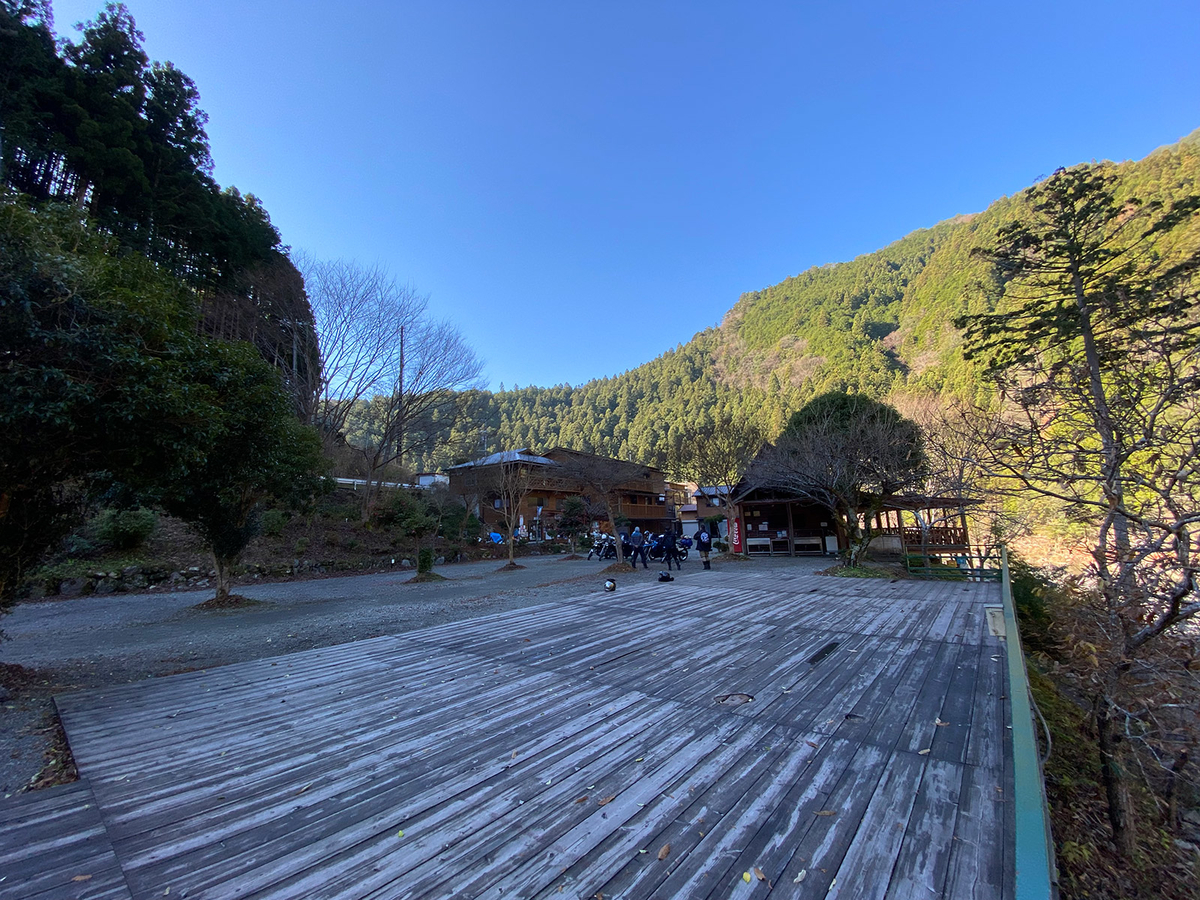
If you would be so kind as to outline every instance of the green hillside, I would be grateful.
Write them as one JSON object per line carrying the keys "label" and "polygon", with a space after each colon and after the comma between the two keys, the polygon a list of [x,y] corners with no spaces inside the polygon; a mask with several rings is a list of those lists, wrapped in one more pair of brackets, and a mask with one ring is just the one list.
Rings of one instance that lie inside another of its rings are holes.
{"label": "green hillside", "polygon": [[[769,287],[742,295],[718,328],[701,331],[692,340],[635,369],[578,386],[532,387],[468,395],[468,412],[456,425],[457,449],[419,463],[427,467],[447,464],[452,456],[486,448],[560,445],[627,458],[664,462],[685,423],[709,421],[718,410],[749,411],[775,434],[790,414],[812,396],[837,388],[885,398],[907,391],[966,394],[980,389],[973,372],[959,351],[959,336],[950,321],[965,312],[983,310],[988,302],[979,286],[988,269],[971,255],[972,248],[988,244],[1000,226],[1023,214],[1023,198],[1000,198],[981,213],[951,219],[914,232],[884,248],[851,261],[815,267]],[[1200,129],[1178,143],[1159,149],[1140,161],[1115,164],[1122,194],[1146,201],[1167,201],[1200,190]]]}

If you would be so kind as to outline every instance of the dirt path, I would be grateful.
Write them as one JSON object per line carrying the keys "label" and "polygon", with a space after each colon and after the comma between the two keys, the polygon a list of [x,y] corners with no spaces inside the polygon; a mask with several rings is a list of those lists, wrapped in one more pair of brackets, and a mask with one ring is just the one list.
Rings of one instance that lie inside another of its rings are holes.
{"label": "dirt path", "polygon": [[[521,559],[524,569],[498,573],[496,561],[447,565],[437,570],[447,581],[407,585],[412,571],[242,586],[237,591],[261,603],[237,610],[201,611],[194,609],[211,591],[94,596],[19,604],[0,624],[9,639],[0,644],[0,661],[36,670],[36,683],[20,687],[0,707],[0,796],[13,793],[40,771],[53,729],[51,695],[65,691],[114,684],[343,643],[562,599],[603,589],[603,567],[596,561],[544,557]],[[619,582],[655,580],[658,568],[617,576]],[[681,578],[704,577],[698,560],[685,563]]]}

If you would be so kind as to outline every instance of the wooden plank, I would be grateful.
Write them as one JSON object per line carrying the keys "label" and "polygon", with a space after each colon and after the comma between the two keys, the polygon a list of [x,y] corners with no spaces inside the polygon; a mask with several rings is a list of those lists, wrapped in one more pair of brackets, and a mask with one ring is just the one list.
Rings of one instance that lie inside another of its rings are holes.
{"label": "wooden plank", "polygon": [[[982,606],[997,596],[995,585],[840,580],[779,569],[632,587],[367,641],[62,698],[64,718],[135,896],[241,897],[388,898],[555,896],[724,897],[750,890],[741,877],[759,867],[780,896],[819,896],[827,892],[902,896],[1004,884],[1011,820],[1005,798],[1003,663],[983,626]],[[52,818],[32,815],[12,825],[14,840],[53,835]],[[740,706],[717,706],[714,696],[741,691],[756,699]],[[969,854],[960,839],[989,829],[988,838]]]}
{"label": "wooden plank", "polygon": [[[818,772],[812,783],[797,786],[803,789],[798,799],[787,801],[776,810],[773,821],[758,830],[759,840],[751,834],[749,844],[736,856],[710,869],[711,881],[699,895],[711,898],[730,896],[743,885],[743,873],[759,868],[773,885],[791,888],[802,869],[807,873],[802,882],[807,895],[818,897],[827,892],[848,847],[853,840],[868,806],[885,772],[885,766],[890,754],[879,747],[863,744],[856,747],[834,739],[823,745],[828,753],[829,767]],[[761,838],[770,835],[771,841],[763,842]]]}
{"label": "wooden plank", "polygon": [[[343,853],[356,861],[351,871],[359,870],[363,849],[382,843],[387,850],[396,845],[395,833],[402,829],[419,839],[438,834],[437,828],[460,828],[462,815],[479,816],[484,806],[499,809],[521,806],[535,787],[596,756],[652,725],[656,717],[644,701],[626,717],[594,716],[578,740],[562,740],[571,735],[547,734],[513,758],[507,750],[495,752],[489,764],[472,769],[469,777],[462,771],[461,758],[436,761],[424,772],[409,766],[385,781],[364,785],[360,791],[332,796],[322,805],[272,811],[269,827],[241,828],[218,847],[197,847],[190,852],[172,855],[144,872],[145,879],[179,878],[193,892],[214,885],[219,893],[229,874],[236,874],[239,889],[266,888],[275,882],[319,864],[321,877],[328,880],[336,871],[336,861]],[[402,845],[406,858],[418,853],[423,845],[420,840]],[[131,872],[131,882],[144,874]]]}
{"label": "wooden plank", "polygon": [[927,764],[887,887],[886,900],[927,900],[931,893],[940,896],[954,896],[942,893],[945,886],[954,832],[964,767],[936,759],[929,759]]}
{"label": "wooden plank", "polygon": [[[189,804],[167,807],[169,814],[150,825],[147,821],[154,810],[131,806],[129,829],[113,828],[131,865],[143,865],[165,854],[162,835],[169,831],[173,855],[193,846],[200,848],[220,839],[231,848],[237,846],[234,837],[252,828],[256,833],[250,840],[256,846],[271,836],[261,832],[272,819],[286,817],[285,833],[294,833],[307,816],[332,815],[332,811],[319,812],[329,803],[334,810],[363,796],[385,794],[396,779],[414,785],[430,772],[438,782],[452,777],[464,766],[510,768],[512,758],[524,758],[532,747],[550,747],[598,721],[622,722],[639,695],[606,696],[589,709],[588,694],[576,698],[564,697],[542,710],[514,704],[504,717],[474,722],[472,731],[465,731],[448,721],[435,730],[404,731],[403,739],[382,738],[371,744],[346,746],[338,756],[320,756],[299,769],[278,768],[268,773],[248,772],[241,783],[230,782],[188,798]],[[570,715],[567,705],[581,707]]]}
{"label": "wooden plank", "polygon": [[863,900],[879,896],[881,886],[889,884],[923,777],[927,774],[923,757],[903,752],[893,755],[888,761],[883,779],[875,790],[859,823],[851,843],[843,858],[826,896],[840,900]]}
{"label": "wooden plank", "polygon": [[947,868],[944,896],[969,900],[997,900],[1014,895],[1005,888],[1005,855],[1001,846],[1011,843],[1012,837],[999,841],[996,836],[1010,834],[1006,829],[1004,815],[1005,797],[1003,789],[997,782],[1001,780],[995,771],[968,766],[964,768]]}
{"label": "wooden plank", "polygon": [[[747,759],[698,795],[691,806],[648,841],[648,859],[630,855],[626,864],[603,884],[597,884],[605,873],[597,873],[593,880],[580,884],[590,897],[593,883],[600,894],[632,898],[649,897],[701,897],[721,874],[728,871],[742,845],[759,832],[763,818],[776,808],[814,763],[818,752],[795,733],[776,728],[771,737],[772,743],[759,754],[748,754]],[[672,851],[660,862],[656,850],[670,842]]]}
{"label": "wooden plank", "polygon": [[[539,768],[536,777],[514,784],[511,779],[496,780],[494,797],[473,793],[461,798],[462,808],[469,812],[468,822],[453,816],[426,820],[410,819],[414,841],[397,847],[393,834],[371,835],[335,858],[331,880],[329,859],[323,860],[319,870],[304,873],[276,885],[262,896],[326,895],[361,896],[400,878],[397,888],[439,883],[459,872],[469,873],[493,865],[502,865],[509,859],[510,839],[525,833],[527,817],[534,826],[540,818],[538,810],[556,809],[569,816],[607,815],[610,803],[600,804],[601,799],[622,796],[635,776],[660,763],[651,743],[648,751],[645,741],[657,735],[677,747],[688,746],[693,735],[681,726],[683,710],[653,726],[659,707],[647,702],[638,727],[651,730],[639,740],[638,733],[619,733],[601,747],[595,745],[605,732],[601,727],[553,769]],[[628,744],[631,737],[636,741],[636,751],[644,755],[640,762]],[[589,799],[581,803],[574,802],[584,795]],[[621,762],[618,766],[609,765],[615,758]],[[444,811],[434,809],[435,818]],[[670,762],[668,753],[661,760]]]}
{"label": "wooden plank", "polygon": [[127,900],[131,896],[88,782],[81,780],[73,784],[15,797],[0,803],[0,900],[55,900],[62,898],[97,900]]}
{"label": "wooden plank", "polygon": [[[616,890],[610,880],[627,867],[633,877],[640,877],[643,868],[656,864],[659,850],[673,838],[672,853],[678,858],[703,838],[725,809],[784,754],[789,738],[759,722],[737,722],[731,719],[726,724],[738,730],[651,799],[639,802],[639,810],[604,838],[563,867],[559,875],[539,892],[541,896],[557,895],[566,891],[590,897],[596,887]],[[670,872],[669,866],[662,868],[656,881],[651,872],[647,876],[655,885]],[[680,826],[690,822],[691,830]]]}

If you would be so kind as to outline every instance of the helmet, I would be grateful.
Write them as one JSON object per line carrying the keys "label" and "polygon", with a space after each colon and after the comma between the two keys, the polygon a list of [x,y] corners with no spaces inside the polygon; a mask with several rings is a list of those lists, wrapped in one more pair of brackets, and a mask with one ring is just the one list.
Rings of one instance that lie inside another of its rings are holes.
{"label": "helmet", "polygon": [[616,582],[611,579],[607,579],[604,584],[604,590],[607,592],[614,592],[616,588]]}

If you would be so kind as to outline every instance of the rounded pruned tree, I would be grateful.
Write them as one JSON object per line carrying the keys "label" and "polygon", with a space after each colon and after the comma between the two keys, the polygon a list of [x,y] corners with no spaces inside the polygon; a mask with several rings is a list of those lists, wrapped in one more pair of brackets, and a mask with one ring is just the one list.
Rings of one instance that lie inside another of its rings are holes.
{"label": "rounded pruned tree", "polygon": [[747,478],[749,485],[776,489],[824,506],[833,515],[848,542],[846,565],[854,567],[873,537],[872,520],[888,499],[903,490],[921,485],[927,472],[920,427],[890,406],[863,395],[831,392],[816,397],[793,415],[778,440],[758,457]]}

